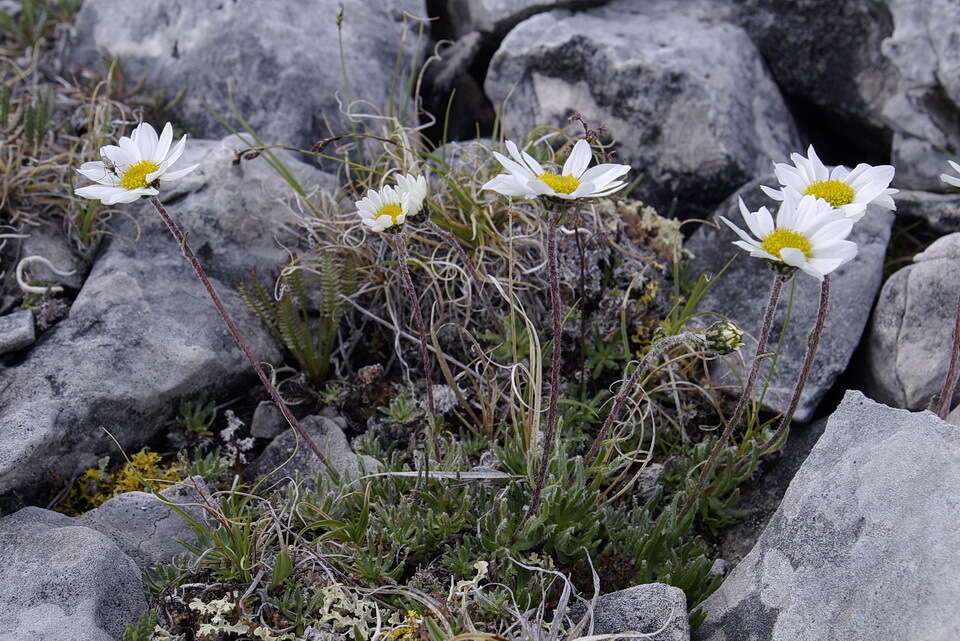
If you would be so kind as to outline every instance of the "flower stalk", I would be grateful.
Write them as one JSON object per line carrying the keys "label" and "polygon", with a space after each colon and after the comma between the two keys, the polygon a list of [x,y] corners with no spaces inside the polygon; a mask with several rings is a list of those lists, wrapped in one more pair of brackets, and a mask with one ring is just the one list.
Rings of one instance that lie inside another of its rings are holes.
{"label": "flower stalk", "polygon": [[821,284],[819,304],[814,326],[808,338],[808,344],[803,364],[788,407],[782,418],[774,435],[760,447],[760,452],[764,453],[776,447],[786,435],[800,399],[801,394],[813,365],[820,338],[825,324],[830,294],[830,275],[825,275]]}
{"label": "flower stalk", "polygon": [[679,518],[681,523],[698,503],[707,481],[715,468],[719,454],[743,416],[760,367],[761,360],[766,351],[767,344],[775,313],[784,284],[793,274],[777,269],[775,273],[767,305],[764,314],[756,351],[744,388],[733,413],[723,432],[711,451],[704,466],[696,487]]}
{"label": "flower stalk", "polygon": [[551,376],[546,429],[544,435],[543,448],[529,507],[524,520],[536,515],[540,502],[556,431],[557,413],[559,398],[559,376],[561,365],[562,342],[561,305],[558,268],[557,227],[561,213],[558,213],[548,221],[547,239],[548,259],[548,274],[551,298],[553,328],[553,348],[551,364]]}
{"label": "flower stalk", "polygon": [[262,383],[288,423],[304,441],[321,462],[335,475],[336,470],[314,441],[294,416],[276,388],[267,377],[263,369],[239,331],[236,325],[192,250],[184,233],[162,205],[156,195],[150,197],[150,201],[179,245],[182,253],[193,268],[198,278],[206,290],[214,306],[226,325],[230,333],[257,374]]}
{"label": "flower stalk", "polygon": [[434,399],[430,358],[428,354],[426,325],[423,318],[418,296],[409,270],[408,263],[410,259],[402,233],[396,233],[395,238],[395,243],[398,256],[401,279],[411,302],[412,309],[419,333],[421,358],[426,384],[428,410],[431,416],[431,426],[435,425],[437,417]]}
{"label": "flower stalk", "polygon": [[947,372],[939,397],[937,409],[937,414],[940,418],[945,420],[951,409],[952,400],[960,375],[960,297],[958,297],[955,313],[955,323],[953,333],[953,338],[951,355]]}

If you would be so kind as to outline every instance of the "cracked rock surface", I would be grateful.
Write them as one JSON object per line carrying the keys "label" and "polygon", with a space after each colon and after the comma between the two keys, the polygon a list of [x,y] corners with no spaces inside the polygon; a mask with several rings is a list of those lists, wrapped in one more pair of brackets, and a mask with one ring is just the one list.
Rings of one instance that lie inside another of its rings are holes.
{"label": "cracked rock surface", "polygon": [[960,431],[928,412],[913,413],[883,406],[851,390],[829,419],[824,433],[800,469],[755,547],[704,603],[707,619],[693,637],[702,641],[821,641],[825,639],[908,641],[953,641],[960,637],[960,610],[956,607],[960,586],[960,531],[955,525],[960,502]]}

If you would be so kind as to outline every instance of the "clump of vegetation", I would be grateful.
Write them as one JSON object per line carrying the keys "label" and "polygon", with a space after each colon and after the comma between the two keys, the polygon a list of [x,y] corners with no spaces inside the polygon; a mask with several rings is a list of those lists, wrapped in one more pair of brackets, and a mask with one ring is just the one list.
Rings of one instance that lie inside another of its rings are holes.
{"label": "clump of vegetation", "polygon": [[[407,226],[408,265],[422,300],[405,300],[389,245],[364,234],[353,212],[293,181],[292,191],[300,196],[310,248],[278,278],[278,297],[254,282],[245,289],[247,301],[286,344],[293,361],[274,371],[308,390],[316,408],[332,403],[350,417],[355,450],[379,461],[378,474],[357,479],[331,474],[299,479],[279,493],[238,485],[217,495],[220,507],[212,525],[194,521],[196,561],[179,560],[157,569],[151,583],[161,634],[179,638],[205,630],[211,639],[257,634],[300,639],[333,636],[444,639],[463,633],[523,637],[518,629],[555,623],[566,634],[584,633],[592,595],[655,580],[683,588],[695,623],[702,617],[697,606],[716,588],[714,533],[736,520],[737,489],[756,469],[771,426],[751,405],[745,433],[720,448],[715,469],[701,490],[696,479],[716,443],[715,432],[699,427],[719,424],[728,402],[710,383],[706,367],[715,354],[678,336],[705,327],[696,306],[715,281],[685,275],[679,227],[636,199],[610,198],[573,210],[558,244],[560,291],[566,306],[558,435],[549,452],[538,510],[529,510],[541,452],[547,362],[554,348],[549,327],[540,216],[528,203],[488,200],[479,191],[496,169],[486,154],[453,166],[409,129],[396,124],[378,133],[379,151],[363,136],[347,137],[337,153],[311,152],[341,163],[354,198],[377,186],[395,170],[433,174],[425,222]],[[410,304],[427,303],[428,346],[443,385],[435,422],[428,414],[420,366],[418,329],[407,322]],[[337,314],[318,313],[300,265],[321,265],[331,255],[352,266],[356,287],[348,289],[314,281],[315,296],[339,300]],[[642,358],[665,340],[627,397],[626,410],[597,445],[598,456],[585,459],[634,358]],[[564,132],[548,131],[530,149],[544,165],[560,162],[576,140]],[[392,382],[387,399],[368,394],[370,372]],[[324,383],[334,369],[314,369],[319,354],[335,366],[341,380]],[[304,329],[305,340],[291,341],[281,322]],[[217,598],[230,605],[229,612],[207,612]],[[330,344],[310,334],[323,322]],[[264,145],[251,152],[280,160]],[[696,492],[702,493],[693,511],[684,510]],[[294,173],[277,169],[290,182]]]}
{"label": "clump of vegetation", "polygon": [[169,485],[183,479],[183,470],[176,464],[164,463],[160,455],[147,449],[143,449],[133,454],[116,469],[109,469],[110,460],[108,456],[100,459],[97,467],[86,469],[61,502],[56,506],[57,510],[67,514],[75,515],[97,507],[107,500],[121,493],[133,491],[159,492]]}

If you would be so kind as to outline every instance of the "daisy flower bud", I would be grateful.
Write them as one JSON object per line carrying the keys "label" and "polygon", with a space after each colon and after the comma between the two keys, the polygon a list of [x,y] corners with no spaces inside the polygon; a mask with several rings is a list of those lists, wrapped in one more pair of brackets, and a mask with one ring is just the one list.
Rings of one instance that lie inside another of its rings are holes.
{"label": "daisy flower bud", "polygon": [[867,204],[874,204],[889,210],[897,209],[891,196],[899,190],[888,188],[895,174],[894,166],[886,165],[874,167],[861,162],[852,171],[841,165],[829,170],[819,158],[811,144],[808,149],[808,157],[795,153],[790,156],[794,164],[774,163],[775,173],[782,187],[779,191],[762,185],[761,189],[771,198],[782,201],[787,193],[799,196],[811,195],[829,204],[854,222],[865,216]]}
{"label": "daisy flower bud", "polygon": [[705,347],[719,355],[725,355],[739,350],[743,343],[743,331],[730,321],[725,320],[716,322],[707,328],[704,334]]}
{"label": "daisy flower bud", "polygon": [[754,238],[722,216],[719,218],[741,238],[733,244],[749,252],[751,256],[764,258],[772,262],[774,267],[799,269],[819,280],[855,256],[857,252],[857,244],[844,239],[850,234],[854,222],[853,218],[840,216],[829,203],[810,194],[799,198],[790,192],[785,192],[785,198],[778,211],[775,221],[766,207],[762,207],[756,212],[750,212],[740,198],[739,205],[742,216]]}
{"label": "daisy flower bud", "polygon": [[371,189],[364,198],[355,203],[363,224],[372,230],[378,232],[388,231],[397,232],[410,214],[411,194],[397,187],[387,186],[379,191]]}
{"label": "daisy flower bud", "polygon": [[600,164],[588,169],[592,156],[589,142],[581,139],[575,144],[560,173],[556,174],[545,170],[536,159],[525,152],[521,152],[513,141],[507,141],[506,146],[512,160],[494,151],[494,156],[508,172],[495,177],[483,185],[482,189],[495,191],[501,195],[529,198],[545,196],[568,200],[606,196],[615,193],[628,183],[619,179],[630,170],[630,165],[612,164]]}
{"label": "daisy flower bud", "polygon": [[[940,179],[944,182],[951,186],[960,188],[960,177],[950,175],[945,173],[940,175]],[[953,161],[947,160],[950,166],[956,173],[960,174],[960,164]]]}
{"label": "daisy flower bud", "polygon": [[75,189],[75,194],[84,198],[99,200],[105,205],[133,202],[144,196],[156,196],[159,192],[158,183],[177,180],[195,170],[197,164],[171,172],[172,167],[183,153],[187,136],[185,135],[171,148],[173,132],[170,122],[165,125],[159,137],[153,127],[146,123],[140,123],[128,137],[121,137],[116,145],[108,145],[101,148],[100,153],[103,160],[85,163],[76,171],[96,184]]}

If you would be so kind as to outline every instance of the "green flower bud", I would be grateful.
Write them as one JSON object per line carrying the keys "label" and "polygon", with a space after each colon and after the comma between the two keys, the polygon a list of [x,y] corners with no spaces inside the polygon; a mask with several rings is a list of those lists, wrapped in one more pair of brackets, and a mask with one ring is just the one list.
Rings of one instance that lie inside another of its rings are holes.
{"label": "green flower bud", "polygon": [[743,343],[743,331],[730,321],[719,321],[708,327],[704,334],[704,338],[707,349],[721,355],[729,354],[740,349]]}

